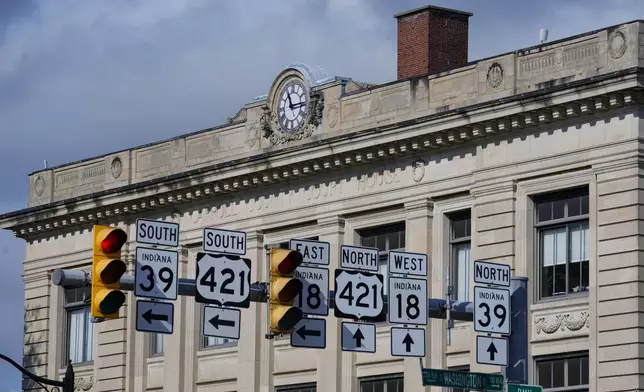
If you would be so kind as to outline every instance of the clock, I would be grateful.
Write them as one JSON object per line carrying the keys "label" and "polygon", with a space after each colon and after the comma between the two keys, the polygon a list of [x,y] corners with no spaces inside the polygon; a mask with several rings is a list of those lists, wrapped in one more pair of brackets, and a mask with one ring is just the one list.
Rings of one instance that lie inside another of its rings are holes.
{"label": "clock", "polygon": [[286,81],[280,90],[277,96],[277,121],[281,129],[286,132],[291,133],[298,131],[306,120],[309,108],[309,94],[304,84],[298,79],[294,78]]}

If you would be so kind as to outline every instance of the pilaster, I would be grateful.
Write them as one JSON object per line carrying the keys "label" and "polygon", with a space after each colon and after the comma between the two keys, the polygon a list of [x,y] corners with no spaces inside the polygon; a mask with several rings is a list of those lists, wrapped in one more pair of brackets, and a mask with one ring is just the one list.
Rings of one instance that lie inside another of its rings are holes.
{"label": "pilaster", "polygon": [[[340,346],[340,332],[341,320],[333,316],[330,310],[331,317],[326,318],[327,338],[326,349],[319,351],[318,358],[317,383],[317,391],[324,392],[353,392],[355,370],[353,364],[354,360],[352,353],[342,352]],[[330,278],[330,290],[335,290],[333,275],[333,271],[339,267],[339,247],[344,243],[345,233],[345,219],[341,216],[335,215],[318,219],[319,239],[330,243],[330,262],[329,266]]]}
{"label": "pilaster", "polygon": [[[238,340],[238,360],[237,391],[244,392],[272,391],[272,376],[273,360],[272,349],[269,345],[269,340],[263,338],[267,331],[266,314],[267,305],[263,303],[251,302],[250,308],[241,310],[241,317],[240,340]],[[265,281],[264,275],[266,270],[264,243],[264,237],[261,231],[247,232],[247,250],[246,257],[251,260],[251,282]]]}
{"label": "pilaster", "polygon": [[[25,313],[23,365],[27,370],[37,375],[58,379],[55,368],[57,362],[55,358],[47,354],[56,351],[54,346],[58,340],[48,335],[48,328],[50,316],[50,273],[46,271],[22,277],[25,287]],[[23,376],[22,386],[23,390],[36,390],[41,389],[39,385]],[[48,375],[53,369],[54,373]]]}
{"label": "pilaster", "polygon": [[[404,204],[406,215],[406,222],[405,231],[406,235],[405,242],[407,251],[428,254],[428,274],[425,279],[428,281],[428,289],[431,288],[432,278],[432,273],[430,268],[432,261],[432,245],[433,205],[432,201],[426,198],[409,201]],[[413,392],[416,391],[430,391],[430,387],[422,387],[422,379],[419,367],[419,362],[417,358],[404,358],[404,390]],[[432,352],[434,348],[432,344],[432,322],[429,322],[427,326],[423,327],[426,331],[425,339],[426,355],[423,359],[423,366],[428,368],[432,366]],[[428,295],[432,294],[428,290]]]}

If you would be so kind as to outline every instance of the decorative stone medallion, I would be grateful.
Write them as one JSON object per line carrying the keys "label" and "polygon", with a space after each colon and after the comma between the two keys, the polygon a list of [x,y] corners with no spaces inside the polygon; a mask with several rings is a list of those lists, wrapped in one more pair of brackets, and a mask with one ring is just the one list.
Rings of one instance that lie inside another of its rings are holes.
{"label": "decorative stone medallion", "polygon": [[39,175],[36,180],[35,183],[35,191],[36,195],[40,197],[43,193],[45,189],[46,185],[46,184],[43,178]]}
{"label": "decorative stone medallion", "polygon": [[609,42],[608,47],[608,51],[610,55],[613,59],[617,59],[621,58],[624,54],[627,48],[627,43],[625,35],[619,30],[615,30],[610,36],[608,42]]}
{"label": "decorative stone medallion", "polygon": [[426,165],[425,161],[418,159],[420,160],[415,160],[412,165],[412,177],[415,182],[419,182],[424,178],[425,170],[425,165]]}
{"label": "decorative stone medallion", "polygon": [[490,88],[496,88],[500,86],[502,82],[504,77],[504,73],[503,68],[498,62],[494,62],[489,66],[487,73],[487,83]]}
{"label": "decorative stone medallion", "polygon": [[251,148],[255,146],[259,138],[259,130],[256,123],[254,123],[248,128],[247,135],[247,143]]}
{"label": "decorative stone medallion", "polygon": [[329,128],[334,128],[337,124],[339,118],[339,114],[338,103],[336,102],[329,107],[326,118],[328,122]]}
{"label": "decorative stone medallion", "polygon": [[111,166],[111,171],[112,175],[115,179],[119,178],[122,173],[122,162],[120,158],[119,157],[115,157],[112,161]]}
{"label": "decorative stone medallion", "polygon": [[85,392],[91,390],[94,383],[93,380],[93,376],[89,376],[88,378],[80,377],[76,377],[74,381],[75,387],[74,386],[74,391],[81,391]]}
{"label": "decorative stone medallion", "polygon": [[543,333],[548,334],[552,334],[558,331],[578,331],[585,327],[590,328],[590,315],[588,311],[584,311],[577,314],[577,315],[569,313],[559,314],[553,316],[537,317],[534,323],[536,333],[539,334]]}

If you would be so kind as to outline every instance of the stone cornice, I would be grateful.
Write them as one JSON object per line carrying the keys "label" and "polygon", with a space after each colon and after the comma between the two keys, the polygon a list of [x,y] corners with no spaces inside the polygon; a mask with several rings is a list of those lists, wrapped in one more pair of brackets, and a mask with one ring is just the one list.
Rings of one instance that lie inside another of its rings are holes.
{"label": "stone cornice", "polygon": [[109,190],[69,200],[19,211],[0,216],[0,228],[11,228],[16,236],[26,238],[56,230],[87,226],[100,220],[127,219],[148,211],[168,209],[178,205],[219,196],[231,197],[241,191],[378,161],[412,157],[417,153],[429,150],[437,151],[479,142],[484,138],[491,138],[514,131],[521,131],[544,124],[552,126],[556,123],[574,117],[584,122],[584,117],[611,109],[635,105],[644,101],[644,93],[636,88],[638,75],[637,68],[597,80],[586,79],[583,92],[580,84],[563,88],[557,93],[532,94],[531,98],[517,96],[492,105],[478,106],[447,115],[431,116],[364,131],[353,136],[347,135],[340,137],[333,144],[326,139],[323,144],[304,146],[277,152],[269,170],[265,160],[244,160],[234,165],[200,169],[192,173],[156,179],[149,182]]}

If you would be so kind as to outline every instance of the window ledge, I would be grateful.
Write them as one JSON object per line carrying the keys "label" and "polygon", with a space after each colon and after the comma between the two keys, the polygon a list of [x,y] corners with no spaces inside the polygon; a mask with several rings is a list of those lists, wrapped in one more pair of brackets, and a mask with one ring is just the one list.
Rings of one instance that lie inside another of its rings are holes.
{"label": "window ledge", "polygon": [[162,354],[158,355],[156,355],[146,358],[147,365],[148,364],[160,363],[164,361],[164,355]]}
{"label": "window ledge", "polygon": [[543,299],[531,305],[530,308],[531,311],[538,311],[548,309],[555,309],[568,307],[578,305],[589,305],[589,297],[588,292],[584,292],[577,295],[572,295],[565,297],[559,298]]}
{"label": "window ledge", "polygon": [[[95,362],[91,361],[90,362],[86,362],[74,364],[75,363],[72,364],[74,371],[76,374],[81,373],[85,373],[92,372],[94,369],[94,363]],[[60,375],[64,375],[66,371],[66,367],[64,368],[59,368],[58,372]]]}
{"label": "window ledge", "polygon": [[237,354],[238,350],[238,344],[227,344],[225,345],[213,346],[207,347],[200,349],[197,353],[198,358],[210,356],[232,356]]}

